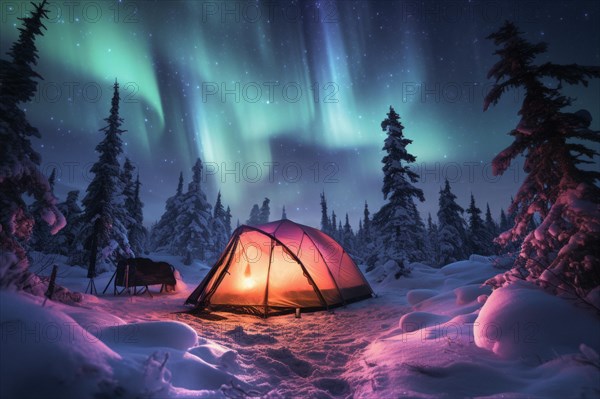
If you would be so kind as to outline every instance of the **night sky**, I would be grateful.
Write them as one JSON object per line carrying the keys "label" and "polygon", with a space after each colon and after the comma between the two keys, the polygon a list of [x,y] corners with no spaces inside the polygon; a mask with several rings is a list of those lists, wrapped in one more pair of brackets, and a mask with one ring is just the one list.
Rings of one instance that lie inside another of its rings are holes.
{"label": "night sky", "polygon": [[[340,217],[347,211],[355,230],[366,199],[373,213],[383,204],[381,161],[384,136],[379,126],[391,104],[401,116],[406,136],[415,142],[408,149],[417,157],[416,172],[420,172],[427,202],[419,205],[425,219],[428,212],[437,213],[438,192],[445,176],[449,178],[460,203],[466,208],[471,191],[482,209],[488,201],[495,217],[509,202],[524,174],[517,165],[500,179],[492,177],[490,160],[512,140],[506,133],[517,124],[522,93],[514,92],[484,114],[481,102],[491,82],[485,76],[497,58],[493,56],[494,45],[484,38],[507,19],[515,21],[530,41],[548,41],[550,50],[541,61],[600,65],[600,1],[423,2],[409,1],[280,2],[125,1],[51,2],[46,35],[37,41],[40,58],[37,70],[44,78],[36,99],[25,107],[33,125],[40,129],[42,140],[34,139],[34,147],[43,155],[42,170],[47,174],[56,166],[60,177],[54,192],[62,202],[68,189],[85,189],[91,178],[88,170],[97,158],[94,148],[101,139],[115,78],[121,83],[124,153],[139,167],[147,225],[160,218],[166,198],[174,194],[180,170],[188,183],[194,158],[201,157],[206,166],[205,192],[213,205],[219,188],[226,204],[243,224],[253,204],[271,198],[271,219],[278,219],[284,204],[289,218],[318,227],[320,217],[319,192],[325,190],[329,205]],[[30,7],[27,2],[2,1],[1,57],[17,36],[18,19]],[[600,129],[600,84],[596,81],[586,90],[566,88],[565,92],[579,99],[573,109],[587,108],[594,117],[592,128]]]}

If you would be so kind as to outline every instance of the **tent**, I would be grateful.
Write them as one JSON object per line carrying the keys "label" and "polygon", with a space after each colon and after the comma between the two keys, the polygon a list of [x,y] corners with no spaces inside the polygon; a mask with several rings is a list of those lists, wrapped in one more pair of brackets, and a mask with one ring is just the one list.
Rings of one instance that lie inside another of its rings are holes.
{"label": "tent", "polygon": [[334,239],[317,229],[295,223],[287,219],[256,226],[243,225],[236,229],[221,256],[200,284],[187,299],[186,303],[195,305],[198,310],[218,310],[267,316],[292,312],[298,308],[307,311],[327,309],[371,297],[374,292],[352,259]]}

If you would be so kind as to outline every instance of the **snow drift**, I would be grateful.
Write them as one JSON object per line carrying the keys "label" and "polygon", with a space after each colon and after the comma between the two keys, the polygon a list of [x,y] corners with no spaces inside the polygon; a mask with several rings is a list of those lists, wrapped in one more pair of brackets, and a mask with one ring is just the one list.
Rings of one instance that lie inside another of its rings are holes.
{"label": "snow drift", "polygon": [[580,344],[584,344],[600,352],[600,321],[590,310],[578,308],[566,300],[547,293],[533,284],[524,282],[515,282],[510,285],[494,291],[484,304],[474,324],[474,339],[477,346],[491,351],[505,359],[538,359],[545,362],[560,355],[577,352]]}

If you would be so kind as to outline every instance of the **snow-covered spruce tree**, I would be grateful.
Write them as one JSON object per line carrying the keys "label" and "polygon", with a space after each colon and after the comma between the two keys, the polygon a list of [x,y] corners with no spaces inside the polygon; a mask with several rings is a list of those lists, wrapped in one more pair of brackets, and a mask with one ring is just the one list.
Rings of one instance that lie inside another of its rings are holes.
{"label": "snow-covered spruce tree", "polygon": [[367,200],[365,203],[363,212],[362,229],[362,247],[367,248],[372,241],[371,228],[370,212],[369,210]]}
{"label": "snow-covered spruce tree", "polygon": [[[487,37],[500,47],[495,53],[501,58],[488,72],[488,77],[495,79],[495,84],[485,98],[484,110],[497,103],[508,89],[522,89],[525,94],[519,113],[521,120],[511,133],[515,140],[493,159],[494,174],[499,175],[505,172],[513,160],[520,155],[525,157],[524,170],[527,174],[509,210],[515,212],[515,225],[499,236],[498,241],[504,243],[525,237],[513,270],[488,282],[494,286],[502,285],[515,278],[523,278],[537,283],[557,293],[569,292],[582,297],[600,284],[600,190],[597,184],[600,174],[596,168],[583,169],[579,165],[593,162],[599,152],[585,145],[586,141],[600,142],[599,132],[589,130],[592,115],[583,110],[573,113],[564,110],[572,104],[572,99],[561,94],[562,83],[588,85],[587,79],[600,77],[600,67],[588,67],[575,64],[561,65],[549,62],[539,65],[533,64],[535,57],[548,51],[545,43],[530,44],[513,23],[506,22],[499,30]],[[527,229],[535,215],[542,221],[535,231],[527,234]],[[553,85],[547,84],[550,79],[558,83]]]}
{"label": "snow-covered spruce tree", "polygon": [[123,221],[128,233],[129,244],[132,251],[136,256],[141,256],[145,249],[147,237],[147,231],[143,224],[143,204],[139,196],[140,185],[138,172],[136,181],[133,180],[133,175],[135,168],[129,159],[126,157],[121,175],[122,192],[121,199],[125,211]]}
{"label": "snow-covered spruce tree", "polygon": [[336,240],[339,241],[338,231],[337,224],[337,217],[334,210],[333,212],[332,210],[330,225],[330,231],[327,233],[330,235]]}
{"label": "snow-covered spruce tree", "polygon": [[498,230],[499,230],[498,226],[492,216],[490,208],[488,203],[486,206],[486,211],[484,225],[485,223],[485,228],[487,232],[487,236],[489,240],[488,244],[492,253],[496,254],[498,251],[497,245],[494,241],[495,237],[499,234]]}
{"label": "snow-covered spruce tree", "polygon": [[81,220],[82,210],[78,204],[79,190],[68,191],[66,200],[63,202],[58,204],[57,207],[64,216],[66,220],[66,226],[59,232],[51,238],[51,245],[50,243],[51,252],[66,256],[70,256],[74,245],[81,229]]}
{"label": "snow-covered spruce tree", "polygon": [[489,203],[486,204],[485,223],[485,227],[487,230],[490,237],[496,237],[496,236],[498,232],[498,227],[492,216],[491,211],[489,205]]}
{"label": "snow-covered spruce tree", "polygon": [[432,218],[431,213],[429,213],[427,223],[427,234],[428,250],[430,255],[428,259],[429,263],[433,266],[439,266],[440,250],[438,226],[433,222]]}
{"label": "snow-covered spruce tree", "polygon": [[409,261],[416,261],[425,262],[429,258],[427,242],[427,234],[425,226],[420,214],[414,201],[409,203],[409,209],[412,216],[413,224],[412,226],[414,234],[414,244],[411,252],[415,255],[409,257]]}
{"label": "snow-covered spruce tree", "polygon": [[464,209],[456,203],[456,197],[452,192],[449,182],[446,178],[444,188],[440,191],[438,217],[439,264],[443,265],[465,259],[468,255],[468,243],[465,228],[465,222],[462,216]]}
{"label": "snow-covered spruce tree", "polygon": [[220,190],[218,193],[213,212],[212,225],[211,229],[214,248],[214,253],[220,254],[225,248],[229,239],[229,234],[227,230],[227,213],[222,203]]}
{"label": "snow-covered spruce tree", "polygon": [[115,81],[113,88],[114,89],[109,116],[104,119],[108,125],[99,130],[104,133],[104,139],[97,145],[96,150],[100,155],[97,161],[91,168],[94,177],[87,188],[82,204],[84,209],[82,219],[83,227],[80,234],[77,252],[71,259],[72,264],[87,265],[92,250],[93,236],[97,235],[98,257],[102,263],[116,263],[119,259],[133,255],[129,243],[124,209],[121,195],[122,189],[122,179],[120,165],[118,157],[122,154],[122,141],[120,137],[126,130],[121,129],[124,120],[119,116],[119,84]]}
{"label": "snow-covered spruce tree", "polygon": [[350,254],[355,255],[355,236],[351,227],[349,220],[348,213],[346,213],[345,218],[345,222],[343,226],[342,235],[342,244],[344,249]]}
{"label": "snow-covered spruce tree", "polygon": [[126,202],[126,210],[131,220],[134,221],[128,227],[128,237],[131,249],[138,257],[142,255],[146,248],[148,233],[147,229],[143,226],[143,207],[144,205],[140,197],[140,187],[141,185],[138,173],[134,186],[133,197],[131,203]]}
{"label": "snow-covered spruce tree", "polygon": [[501,208],[499,220],[499,224],[498,228],[500,232],[503,232],[508,230],[512,227],[509,224],[509,222],[505,212],[503,208]]}
{"label": "snow-covered spruce tree", "polygon": [[11,287],[32,291],[33,281],[38,278],[28,271],[28,262],[23,244],[30,238],[34,219],[28,214],[26,205],[22,197],[25,193],[41,203],[40,209],[43,221],[50,226],[51,233],[56,234],[64,225],[65,219],[56,206],[56,201],[47,179],[39,169],[40,155],[31,147],[30,136],[40,137],[39,131],[29,123],[21,106],[32,99],[37,89],[37,79],[41,78],[33,69],[38,57],[35,42],[36,36],[42,36],[45,28],[42,21],[47,18],[46,0],[35,6],[29,17],[20,18],[23,26],[19,28],[19,37],[7,53],[9,60],[0,59],[0,288]]}
{"label": "snow-covered spruce tree", "polygon": [[[36,251],[47,253],[51,253],[50,243],[52,236],[50,232],[50,228],[47,223],[44,222],[42,218],[42,210],[44,206],[44,201],[36,200],[29,206],[29,213],[34,217],[34,224],[31,237],[28,243],[30,248]],[[56,168],[53,169],[48,179],[48,183],[53,193],[56,177]]]}
{"label": "snow-covered spruce tree", "polygon": [[470,204],[466,211],[468,215],[468,226],[467,233],[470,253],[484,255],[491,255],[492,251],[491,246],[492,238],[489,233],[481,216],[481,210],[476,205],[473,194],[471,193]]}
{"label": "snow-covered spruce tree", "polygon": [[[122,188],[121,199],[128,214],[132,208],[134,200],[134,196],[135,186],[133,178],[133,175],[135,171],[135,168],[129,159],[126,156],[121,173],[121,184]],[[129,228],[130,222],[126,223],[126,227]]]}
{"label": "snow-covered spruce tree", "polygon": [[231,222],[232,216],[230,207],[228,206],[225,213],[225,225],[227,236],[230,237],[232,233],[232,227]]}
{"label": "snow-covered spruce tree", "polygon": [[369,258],[373,246],[372,243],[373,238],[372,234],[370,214],[366,200],[363,212],[363,218],[359,220],[359,228],[355,237],[355,256],[359,257],[360,259],[365,260]]}
{"label": "snow-covered spruce tree", "polygon": [[259,204],[254,204],[251,210],[249,218],[246,222],[247,225],[251,226],[255,226],[260,224],[261,223],[260,214],[260,209],[258,205]]}
{"label": "snow-covered spruce tree", "polygon": [[269,203],[270,205],[270,200],[269,198],[265,198],[260,209],[260,217],[259,215],[260,224],[264,224],[269,222],[270,216],[270,208]]}
{"label": "snow-covered spruce tree", "polygon": [[362,256],[363,234],[364,233],[363,228],[362,219],[359,219],[358,229],[355,236],[357,249],[361,251],[361,254]]}
{"label": "snow-covered spruce tree", "polygon": [[286,210],[285,208],[285,204],[282,209],[282,214],[281,218],[282,220],[286,220],[287,218]]}
{"label": "snow-covered spruce tree", "polygon": [[180,211],[183,198],[183,173],[180,172],[177,189],[175,195],[167,199],[164,212],[160,219],[152,229],[150,240],[150,248],[154,251],[160,252],[175,253],[173,237],[176,235],[177,219]]}
{"label": "snow-covered spruce tree", "polygon": [[328,214],[327,204],[325,194],[323,191],[320,195],[321,217],[321,231],[327,234],[330,234],[332,230],[331,225],[331,221]]}
{"label": "snow-covered spruce tree", "polygon": [[371,269],[392,260],[396,262],[400,270],[397,276],[408,272],[407,266],[410,262],[426,260],[425,232],[423,223],[415,205],[414,198],[424,202],[423,192],[414,186],[420,177],[409,168],[409,164],[414,163],[417,159],[405,148],[413,142],[402,134],[404,129],[394,108],[390,106],[386,119],[381,122],[381,129],[387,133],[383,148],[386,153],[382,160],[384,176],[382,192],[387,203],[373,216],[373,225],[377,232],[374,256],[370,257],[368,262]]}
{"label": "snow-covered spruce tree", "polygon": [[184,264],[191,264],[193,259],[205,260],[210,259],[214,256],[214,251],[210,228],[212,223],[212,207],[207,200],[206,196],[201,186],[203,164],[199,158],[192,169],[193,173],[192,179],[188,186],[188,191],[182,196],[180,209],[176,221],[176,226],[173,238],[174,244],[174,255],[184,256]]}

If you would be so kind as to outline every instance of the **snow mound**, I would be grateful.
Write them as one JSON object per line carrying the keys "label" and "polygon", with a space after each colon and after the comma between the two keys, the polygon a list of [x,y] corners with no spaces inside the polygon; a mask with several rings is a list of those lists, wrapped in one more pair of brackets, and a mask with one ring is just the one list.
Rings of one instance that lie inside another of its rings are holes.
{"label": "snow mound", "polygon": [[470,262],[474,262],[487,263],[492,261],[494,257],[490,256],[479,255],[477,254],[473,254],[469,256],[469,260]]}
{"label": "snow mound", "polygon": [[528,358],[547,360],[555,358],[559,355],[577,352],[581,343],[598,351],[600,347],[600,320],[590,312],[576,307],[566,300],[549,294],[527,282],[516,282],[506,287],[498,289],[491,294],[481,309],[474,326],[474,339],[477,346],[491,351],[503,358],[510,359]]}
{"label": "snow mound", "polygon": [[407,295],[407,302],[411,305],[415,305],[425,300],[433,297],[438,295],[438,291],[433,290],[429,289],[416,289],[408,292]]}
{"label": "snow mound", "polygon": [[2,372],[2,384],[0,384],[0,396],[6,398],[28,397],[26,398],[46,397],[50,391],[56,397],[73,398],[78,397],[83,398],[98,394],[101,386],[111,386],[113,377],[110,360],[119,361],[121,357],[99,341],[70,317],[56,310],[43,307],[38,299],[20,294],[1,291],[0,296],[0,317],[2,328],[2,356],[0,356],[0,368]]}
{"label": "snow mound", "polygon": [[441,315],[425,312],[412,312],[404,315],[400,318],[399,325],[403,332],[408,333],[428,327],[443,324],[451,319],[449,316]]}
{"label": "snow mound", "polygon": [[115,397],[174,398],[217,398],[238,395],[242,392],[253,392],[252,388],[229,370],[241,370],[236,361],[237,353],[205,339],[199,347],[197,332],[186,324],[175,321],[152,321],[127,324],[123,319],[105,312],[99,307],[75,307],[49,301],[42,306],[43,299],[31,295],[1,291],[0,296],[0,315],[2,343],[0,398],[46,398],[51,393],[52,397],[69,398]]}
{"label": "snow mound", "polygon": [[112,347],[124,344],[131,346],[172,348],[184,351],[198,344],[197,332],[186,324],[180,322],[170,321],[164,322],[141,322],[107,327],[98,331],[97,337],[108,345]]}
{"label": "snow mound", "polygon": [[237,352],[221,345],[215,343],[207,342],[188,350],[190,353],[201,358],[206,362],[218,367],[227,368],[232,368],[236,365],[235,361],[237,357]]}
{"label": "snow mound", "polygon": [[392,260],[389,260],[379,267],[376,268],[370,272],[370,279],[378,283],[389,283],[399,279],[398,278],[402,270],[396,261]]}
{"label": "snow mound", "polygon": [[453,289],[456,296],[456,301],[457,305],[464,305],[472,302],[478,300],[479,297],[483,295],[489,295],[491,292],[491,288],[488,286],[483,286],[479,284],[473,284]]}
{"label": "snow mound", "polygon": [[167,365],[172,375],[169,381],[173,387],[182,388],[189,390],[219,390],[223,385],[231,384],[234,380],[238,386],[243,385],[245,389],[249,389],[248,385],[243,383],[226,371],[209,364],[199,357],[187,352],[171,351]]}

